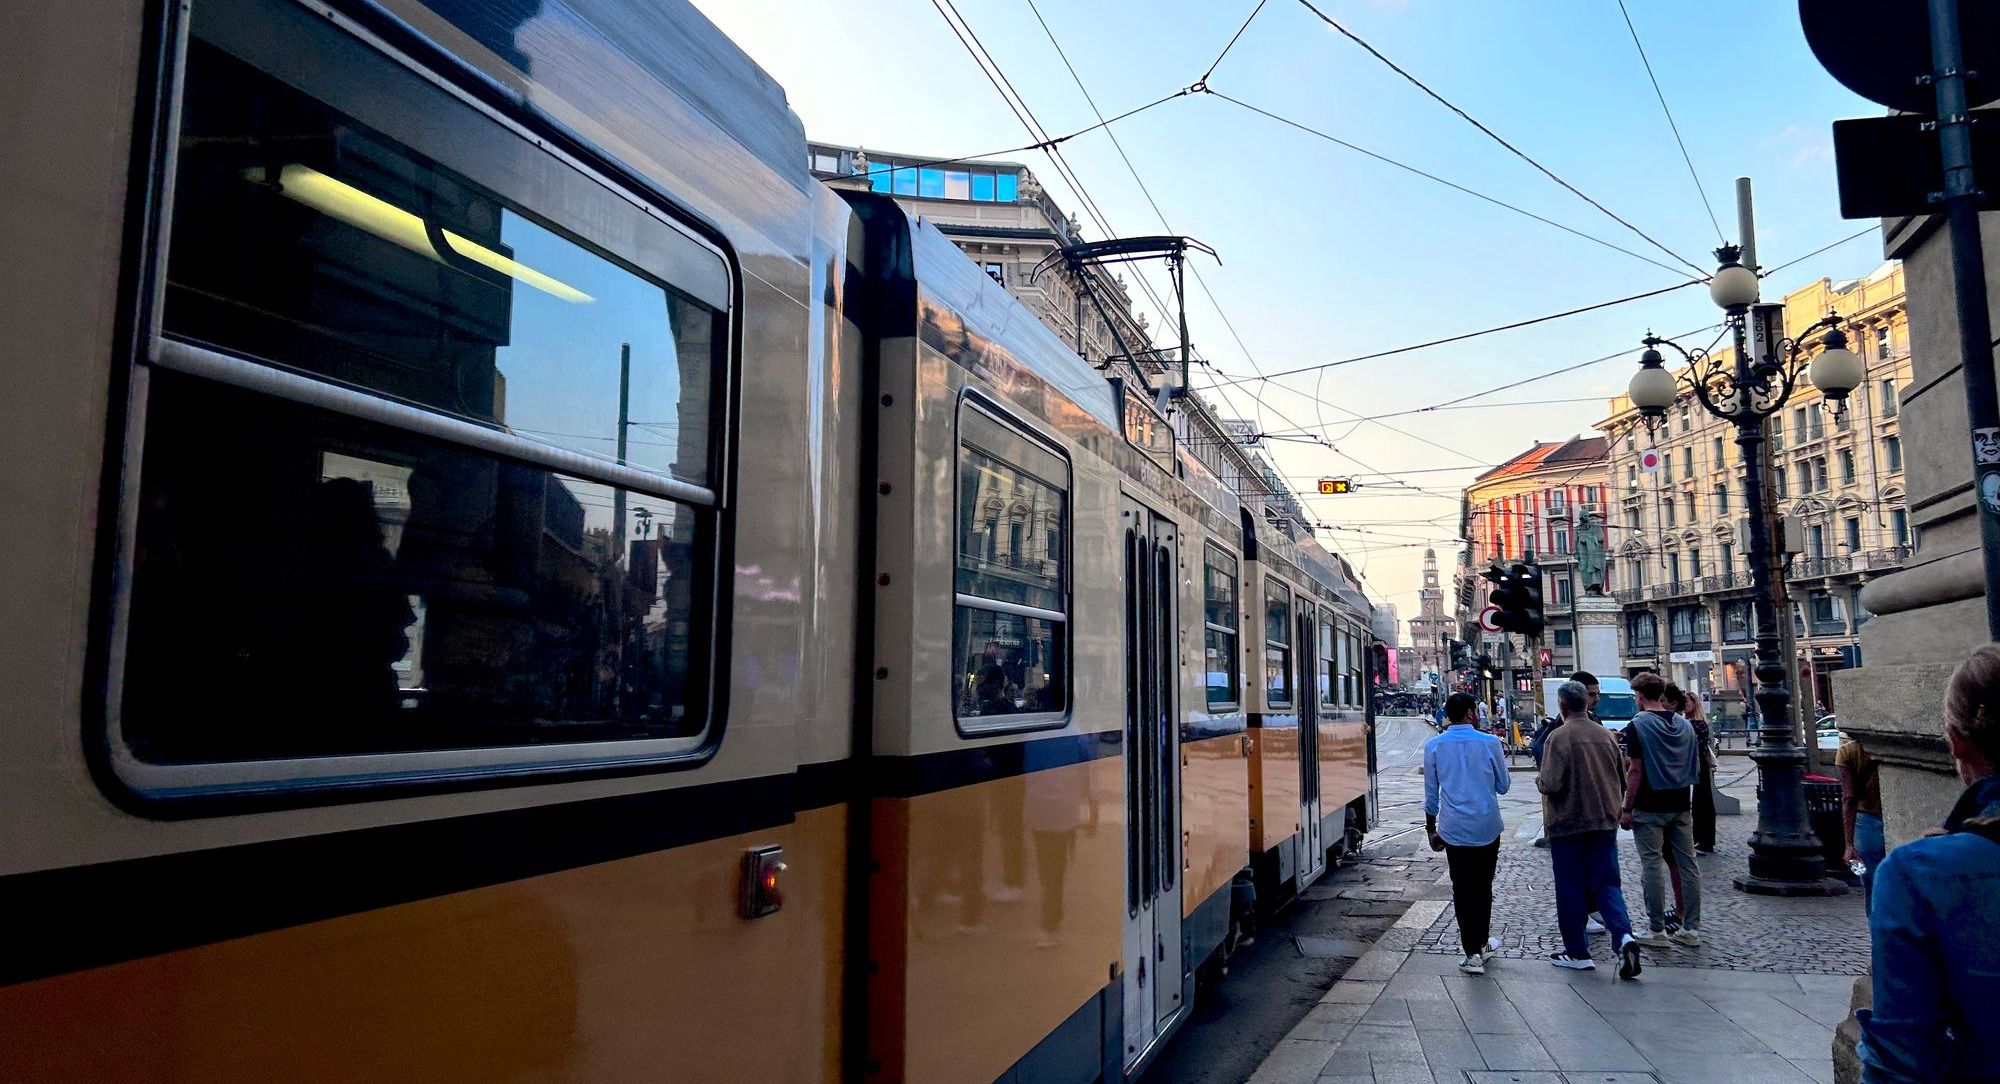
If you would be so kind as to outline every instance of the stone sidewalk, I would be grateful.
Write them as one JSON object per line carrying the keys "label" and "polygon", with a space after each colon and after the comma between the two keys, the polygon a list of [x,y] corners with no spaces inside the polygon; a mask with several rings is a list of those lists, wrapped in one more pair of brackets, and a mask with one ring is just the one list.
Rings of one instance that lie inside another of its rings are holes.
{"label": "stone sidewalk", "polygon": [[[1791,900],[1743,895],[1729,883],[1748,853],[1743,840],[1755,826],[1754,796],[1744,793],[1744,815],[1721,821],[1721,853],[1702,860],[1706,892],[1703,947],[1646,950],[1644,974],[1636,982],[1617,981],[1605,937],[1592,938],[1599,970],[1581,973],[1552,967],[1546,955],[1557,947],[1548,852],[1528,846],[1540,822],[1531,771],[1515,771],[1512,794],[1502,799],[1507,822],[1496,886],[1494,931],[1504,946],[1483,977],[1458,973],[1457,929],[1445,876],[1342,977],[1250,1078],[1256,1084],[1626,1084],[1832,1084],[1832,1031],[1846,1016],[1854,977],[1867,963],[1866,927],[1858,894],[1830,899]],[[1620,848],[1628,908],[1639,925],[1645,923],[1630,833],[1621,833]]]}

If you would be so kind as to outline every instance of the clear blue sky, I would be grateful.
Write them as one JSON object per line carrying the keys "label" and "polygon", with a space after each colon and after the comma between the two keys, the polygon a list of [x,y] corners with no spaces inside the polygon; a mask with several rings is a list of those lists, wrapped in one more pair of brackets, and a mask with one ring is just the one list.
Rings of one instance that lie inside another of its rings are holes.
{"label": "clear blue sky", "polygon": [[[1201,292],[1191,286],[1190,316],[1195,347],[1231,376],[1290,369],[1668,286],[1682,277],[1305,135],[1212,97],[1187,97],[1122,122],[1113,129],[1174,230],[1214,245],[1225,263],[1202,271],[1244,344],[1240,347]],[[1492,397],[1488,402],[1595,396],[1597,401],[1417,415],[1391,421],[1414,438],[1353,417],[1422,406],[1629,347],[1650,327],[1668,335],[1720,322],[1701,288],[1461,344],[1330,369],[1317,387],[1311,375],[1214,394],[1226,411],[1286,429],[1282,415],[1327,434],[1341,450],[1274,443],[1273,456],[1303,486],[1322,473],[1376,483],[1351,496],[1308,499],[1321,521],[1351,528],[1321,535],[1363,569],[1373,593],[1413,615],[1423,544],[1435,543],[1449,575],[1459,488],[1479,469],[1542,441],[1588,432],[1633,370],[1628,358]],[[1330,0],[1319,7],[1530,155],[1687,259],[1709,268],[1717,241],[1614,0]],[[1726,236],[1734,240],[1733,178],[1755,178],[1761,263],[1770,268],[1863,228],[1838,217],[1829,122],[1881,111],[1837,86],[1808,53],[1790,0],[1625,0]],[[999,151],[1031,141],[928,0],[699,0],[695,2],[781,83],[812,138],[943,157]],[[1514,157],[1322,23],[1296,0],[1270,0],[1210,80],[1216,89],[1671,265],[1669,258]],[[1035,0],[1099,107],[1110,117],[1196,81],[1255,4],[1253,0]],[[1061,135],[1096,120],[1025,0],[956,0],[956,4],[1049,132]],[[1119,234],[1162,233],[1161,223],[1102,131],[1065,143],[1065,156]],[[1865,237],[1784,271],[1765,288],[1769,298],[1819,278],[1856,278],[1881,263],[1879,242]],[[1083,214],[1079,202],[1039,152],[1018,152],[1065,208]],[[1465,471],[1403,474],[1404,481],[1443,496],[1416,495],[1373,476],[1446,467]]]}

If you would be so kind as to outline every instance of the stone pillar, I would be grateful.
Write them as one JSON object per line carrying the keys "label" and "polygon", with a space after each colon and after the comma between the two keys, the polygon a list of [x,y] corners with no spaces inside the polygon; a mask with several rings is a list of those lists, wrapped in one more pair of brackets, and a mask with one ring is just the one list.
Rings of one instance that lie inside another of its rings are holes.
{"label": "stone pillar", "polygon": [[[1904,569],[1872,581],[1862,590],[1862,602],[1875,616],[1860,631],[1864,667],[1834,674],[1841,728],[1854,736],[1879,764],[1887,844],[1893,849],[1940,823],[1961,790],[1942,736],[1941,702],[1946,678],[1971,649],[1987,641],[1979,529],[1976,518],[1949,249],[1940,218],[1911,218],[1884,221],[1886,255],[1903,259],[1913,367],[1913,384],[1902,393],[1902,437],[1909,508],[1918,546]],[[1988,253],[1989,305],[1999,298],[2000,214],[1981,215],[1983,241]],[[1858,1080],[1851,1020],[1835,1038],[1836,1080]],[[1868,1004],[1868,978],[1857,980],[1855,1006]]]}
{"label": "stone pillar", "polygon": [[1575,597],[1574,608],[1575,636],[1575,669],[1588,671],[1601,677],[1623,675],[1623,669],[1620,645],[1623,608],[1614,598],[1604,595],[1583,594]]}

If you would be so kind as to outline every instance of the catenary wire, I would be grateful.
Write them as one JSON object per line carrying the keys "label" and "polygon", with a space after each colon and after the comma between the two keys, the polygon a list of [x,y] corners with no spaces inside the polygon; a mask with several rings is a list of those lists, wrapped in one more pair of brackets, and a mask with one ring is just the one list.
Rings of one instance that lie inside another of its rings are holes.
{"label": "catenary wire", "polygon": [[1250,14],[1232,36],[1221,52],[1203,73],[1200,82],[1204,83],[1210,78],[1269,0],[1258,0]]}
{"label": "catenary wire", "polygon": [[1365,40],[1322,11],[1309,0],[1298,0],[1301,4],[1334,30],[1354,43],[1414,86],[1557,184],[1586,202],[1662,252],[1690,269],[1698,276],[1707,275],[1704,270],[1678,254],[1567,181],[1512,144],[1393,61]]}
{"label": "catenary wire", "polygon": [[1714,228],[1719,243],[1726,243],[1721,227],[1691,159],[1689,152],[1671,112],[1624,0],[1617,0],[1620,11],[1655,93],[1663,113],[1675,139],[1704,208]]}

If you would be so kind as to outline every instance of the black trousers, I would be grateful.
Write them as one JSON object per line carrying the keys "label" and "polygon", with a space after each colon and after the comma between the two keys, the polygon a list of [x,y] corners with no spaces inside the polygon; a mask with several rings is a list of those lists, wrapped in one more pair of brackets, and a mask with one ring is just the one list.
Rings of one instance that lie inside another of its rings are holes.
{"label": "black trousers", "polygon": [[1493,882],[1495,877],[1500,840],[1496,837],[1491,843],[1475,846],[1446,845],[1446,856],[1453,889],[1453,900],[1465,955],[1484,952],[1490,936]]}
{"label": "black trousers", "polygon": [[1717,816],[1713,793],[1714,771],[1704,771],[1694,789],[1693,802],[1693,824],[1692,833],[1694,846],[1703,850],[1713,850],[1716,844]]}

